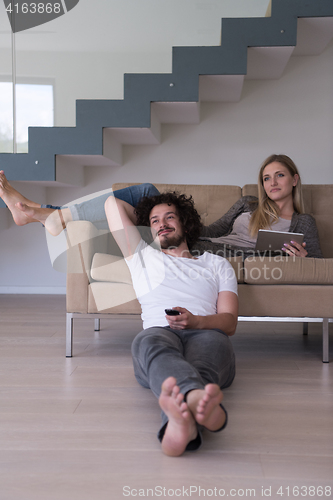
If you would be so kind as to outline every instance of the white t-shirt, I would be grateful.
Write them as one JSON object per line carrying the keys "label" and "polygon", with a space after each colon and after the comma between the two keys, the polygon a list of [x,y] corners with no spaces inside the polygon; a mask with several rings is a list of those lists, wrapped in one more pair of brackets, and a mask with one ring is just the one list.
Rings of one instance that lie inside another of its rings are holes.
{"label": "white t-shirt", "polygon": [[177,257],[173,257],[151,247],[141,240],[134,254],[130,260],[125,259],[131,273],[134,289],[142,308],[142,317],[144,329],[154,326],[169,326],[165,316],[165,308],[184,307],[193,314],[203,316],[216,314],[217,300],[220,291],[230,291],[237,294],[237,280],[231,264],[224,258],[207,252],[195,259]]}

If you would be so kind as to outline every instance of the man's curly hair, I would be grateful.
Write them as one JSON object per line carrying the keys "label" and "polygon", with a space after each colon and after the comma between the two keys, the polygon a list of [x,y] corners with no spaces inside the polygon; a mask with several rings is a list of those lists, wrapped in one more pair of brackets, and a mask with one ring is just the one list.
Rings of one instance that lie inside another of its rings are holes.
{"label": "man's curly hair", "polygon": [[156,205],[164,204],[173,205],[175,206],[182,226],[185,232],[187,244],[190,249],[198,239],[203,225],[201,221],[200,216],[194,206],[194,202],[192,196],[187,197],[187,196],[174,191],[172,192],[167,192],[151,197],[143,197],[139,202],[136,208],[137,224],[139,226],[150,226],[150,222],[149,217],[152,210]]}

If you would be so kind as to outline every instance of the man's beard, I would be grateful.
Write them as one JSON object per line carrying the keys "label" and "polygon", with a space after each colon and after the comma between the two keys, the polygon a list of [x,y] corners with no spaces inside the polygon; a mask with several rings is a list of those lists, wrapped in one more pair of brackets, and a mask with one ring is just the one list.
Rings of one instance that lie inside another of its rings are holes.
{"label": "man's beard", "polygon": [[181,234],[177,236],[178,235],[171,235],[171,232],[167,235],[159,239],[161,248],[163,249],[178,248],[186,239],[184,233]]}

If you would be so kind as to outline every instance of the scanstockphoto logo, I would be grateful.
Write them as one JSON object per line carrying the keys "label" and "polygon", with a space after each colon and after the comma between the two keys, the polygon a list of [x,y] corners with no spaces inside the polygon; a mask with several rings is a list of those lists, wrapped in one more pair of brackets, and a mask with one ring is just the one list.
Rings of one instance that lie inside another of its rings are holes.
{"label": "scanstockphoto logo", "polygon": [[3,0],[6,11],[8,16],[12,31],[14,33],[20,32],[49,22],[65,14],[74,8],[79,2],[79,0],[60,0],[56,1],[52,0],[36,1],[31,0],[26,1],[22,0]]}

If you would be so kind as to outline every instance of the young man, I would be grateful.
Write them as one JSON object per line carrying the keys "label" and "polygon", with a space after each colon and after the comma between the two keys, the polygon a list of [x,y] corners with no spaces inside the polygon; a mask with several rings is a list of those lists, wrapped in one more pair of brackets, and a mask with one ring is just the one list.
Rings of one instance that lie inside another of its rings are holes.
{"label": "young man", "polygon": [[[135,375],[141,385],[151,389],[158,398],[162,413],[162,426],[158,434],[164,453],[171,456],[179,456],[186,450],[196,450],[201,444],[201,430],[205,428],[213,432],[222,430],[227,422],[227,413],[221,404],[222,396],[221,388],[227,387],[232,383],[235,373],[233,349],[229,337],[235,333],[238,312],[237,281],[231,265],[224,258],[208,253],[195,257],[191,255],[190,248],[198,237],[201,229],[200,217],[194,207],[192,199],[172,192],[148,198],[143,198],[136,209],[124,201],[111,197],[106,201],[105,208],[110,229],[122,252],[132,275],[133,285],[142,308],[143,330],[133,341],[132,350]],[[142,239],[137,226],[150,226],[154,241],[151,246]],[[165,308],[171,308],[180,314],[165,313]]]}

